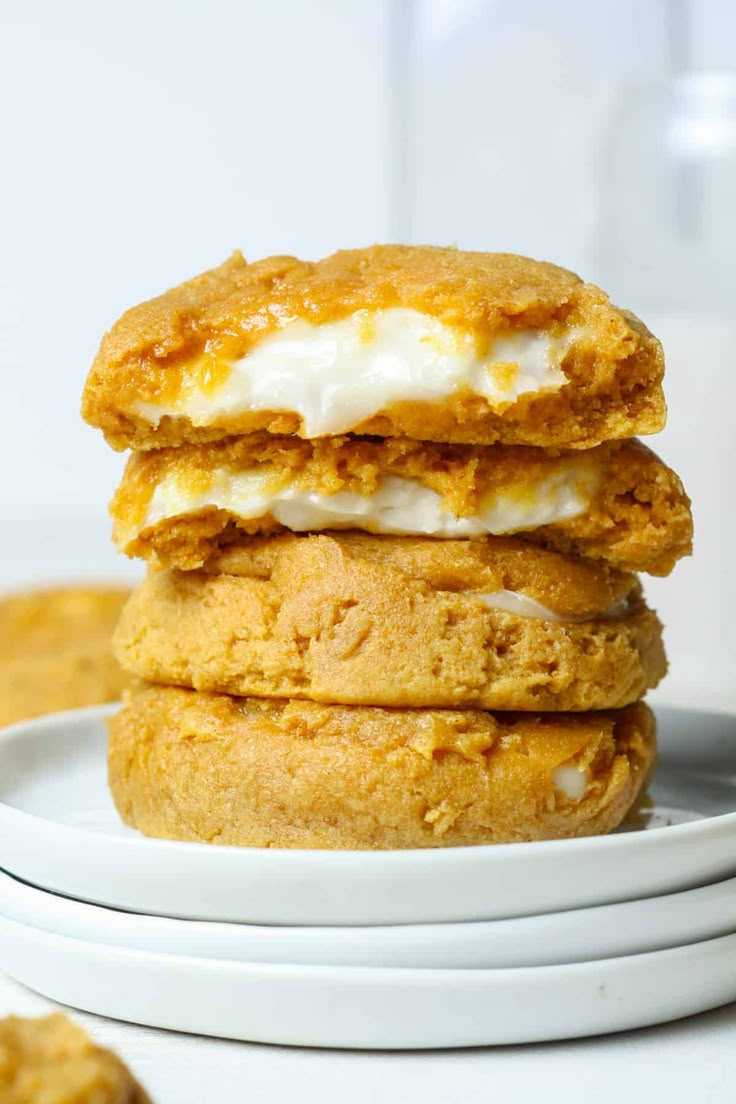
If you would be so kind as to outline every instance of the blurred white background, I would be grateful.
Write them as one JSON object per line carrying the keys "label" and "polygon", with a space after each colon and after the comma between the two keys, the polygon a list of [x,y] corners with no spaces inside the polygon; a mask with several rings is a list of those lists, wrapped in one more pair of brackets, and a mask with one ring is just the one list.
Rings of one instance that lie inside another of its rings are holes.
{"label": "blurred white background", "polygon": [[250,258],[281,251],[315,258],[337,248],[396,238],[532,254],[570,266],[640,314],[666,342],[671,422],[654,446],[681,473],[696,503],[697,554],[669,579],[647,586],[666,622],[673,669],[660,698],[735,706],[736,586],[729,547],[734,451],[730,404],[736,393],[736,261],[736,86],[725,70],[736,65],[736,5],[730,0],[529,0],[515,4],[478,0],[129,0],[125,5],[79,0],[5,0],[0,7],[0,90],[5,108],[0,196],[0,357],[5,415],[1,449],[2,585],[39,578],[138,573],[111,552],[105,507],[123,464],[77,416],[82,383],[102,332],[126,307],[220,261],[237,246]]}

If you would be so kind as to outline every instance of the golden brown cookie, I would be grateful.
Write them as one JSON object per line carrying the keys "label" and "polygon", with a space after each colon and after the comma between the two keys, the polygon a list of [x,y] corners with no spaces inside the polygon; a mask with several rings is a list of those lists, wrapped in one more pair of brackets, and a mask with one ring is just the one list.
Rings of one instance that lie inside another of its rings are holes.
{"label": "golden brown cookie", "polygon": [[349,529],[450,538],[512,533],[555,549],[603,560],[623,570],[665,575],[692,546],[692,521],[689,501],[676,474],[640,442],[607,443],[590,450],[557,453],[519,446],[441,445],[395,438],[382,440],[341,437],[309,441],[260,433],[208,444],[133,453],[111,507],[119,550],[184,569],[200,568],[214,551],[237,542],[244,533]]}
{"label": "golden brown cookie", "polygon": [[387,849],[470,845],[561,838],[606,833],[621,823],[643,787],[655,757],[654,718],[642,703],[617,712],[586,714],[494,714],[478,711],[390,710],[238,698],[144,685],[126,692],[126,706],[110,721],[109,780],[118,811],[125,822],[155,837],[256,847]]}
{"label": "golden brown cookie", "polygon": [[112,655],[110,643],[113,630],[130,592],[126,587],[70,586],[15,594],[0,600],[0,726],[48,713],[117,700],[128,680]]}
{"label": "golden brown cookie", "polygon": [[150,1104],[150,1098],[115,1054],[98,1046],[84,1031],[59,1013],[36,1019],[10,1017],[0,1020],[0,1101],[4,1104]]}
{"label": "golden brown cookie", "polygon": [[560,267],[509,254],[475,253],[440,247],[386,245],[341,252],[315,263],[277,256],[248,265],[238,252],[221,266],[127,312],[105,337],[86,383],[82,410],[87,422],[102,429],[113,447],[144,449],[264,430],[313,438],[349,432],[440,441],[580,447],[661,430],[666,416],[661,384],[664,367],[661,345],[636,317],[611,305],[605,293]]}
{"label": "golden brown cookie", "polygon": [[636,577],[501,537],[480,542],[332,535],[255,538],[226,554],[207,572],[154,571],[134,594],[123,613],[115,638],[115,650],[122,667],[147,680],[225,693],[379,706],[583,711],[621,707],[639,699],[667,670],[659,620],[644,604]]}

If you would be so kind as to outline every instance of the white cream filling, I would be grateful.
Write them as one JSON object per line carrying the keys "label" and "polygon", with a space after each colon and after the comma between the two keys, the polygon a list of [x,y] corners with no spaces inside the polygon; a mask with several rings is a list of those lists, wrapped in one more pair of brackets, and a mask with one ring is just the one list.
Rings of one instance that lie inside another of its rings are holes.
{"label": "white cream filling", "polygon": [[564,763],[553,772],[553,784],[555,788],[571,800],[578,800],[584,795],[588,779],[587,769]]}
{"label": "white cream filling", "polygon": [[578,516],[588,509],[600,474],[583,459],[572,458],[562,462],[551,475],[534,483],[522,482],[508,485],[488,499],[478,514],[460,518],[447,510],[439,493],[406,477],[385,476],[374,494],[365,495],[347,491],[326,495],[291,484],[276,490],[268,490],[274,475],[257,469],[237,473],[225,468],[213,470],[208,488],[196,492],[179,483],[175,474],[167,475],[156,487],[140,532],[165,520],[211,508],[222,509],[245,521],[268,516],[295,532],[355,528],[374,533],[416,535],[452,538],[508,533],[550,524]]}
{"label": "white cream filling", "polygon": [[545,620],[558,622],[574,620],[574,618],[564,617],[542,604],[522,593],[504,589],[486,594],[475,594],[471,592],[467,592],[482,601],[488,608],[507,612],[520,617]]}
{"label": "white cream filling", "polygon": [[572,615],[562,615],[522,593],[504,589],[484,594],[471,591],[462,592],[468,596],[476,598],[490,609],[503,611],[520,617],[564,623],[581,623],[594,619],[617,620],[628,616],[630,605],[628,596],[617,599],[604,611],[580,616]]}
{"label": "white cream filling", "polygon": [[489,351],[479,356],[474,336],[414,309],[391,308],[374,312],[361,310],[339,321],[315,325],[303,320],[294,321],[262,339],[245,357],[232,363],[228,376],[218,386],[186,388],[170,405],[136,401],[131,410],[156,425],[163,416],[187,416],[195,426],[206,425],[222,417],[261,411],[289,412],[301,415],[305,437],[344,433],[397,402],[440,402],[463,388],[486,399],[492,407],[505,407],[521,395],[559,389],[567,381],[560,364],[575,337],[574,333],[555,337],[541,330],[520,330],[495,338]]}

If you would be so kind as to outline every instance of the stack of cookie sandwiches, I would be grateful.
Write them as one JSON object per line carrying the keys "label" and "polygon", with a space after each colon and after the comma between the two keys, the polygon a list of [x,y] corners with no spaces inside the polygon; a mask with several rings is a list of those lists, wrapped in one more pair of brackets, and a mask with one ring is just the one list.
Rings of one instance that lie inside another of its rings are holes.
{"label": "stack of cookie sandwiches", "polygon": [[110,728],[110,787],[123,820],[153,836],[254,846],[322,848],[410,848],[547,839],[607,832],[618,825],[637,802],[655,760],[654,718],[641,699],[667,670],[659,620],[645,603],[637,572],[666,575],[692,545],[690,505],[677,475],[633,436],[659,431],[665,422],[662,348],[641,322],[565,269],[519,257],[427,247],[381,246],[339,253],[315,264],[281,256],[248,265],[240,256],[125,314],[105,337],[84,391],[83,414],[117,448],[134,450],[112,505],[116,543],[123,552],[149,560],[150,572],[123,612],[116,636],[117,659],[137,679]]}

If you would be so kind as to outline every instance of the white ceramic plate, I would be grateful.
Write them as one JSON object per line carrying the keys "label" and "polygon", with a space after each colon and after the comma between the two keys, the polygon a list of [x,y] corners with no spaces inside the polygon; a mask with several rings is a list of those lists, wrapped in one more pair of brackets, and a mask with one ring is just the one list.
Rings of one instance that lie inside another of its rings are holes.
{"label": "white ceramic plate", "polygon": [[101,1015],[166,1029],[252,1041],[310,1046],[390,1049],[452,1047],[529,1042],[599,1034],[663,1022],[722,1005],[736,998],[736,935],[671,950],[571,965],[499,970],[429,970],[236,963],[145,952],[74,940],[0,919],[0,967],[21,983],[54,1000]]}
{"label": "white ceramic plate", "polygon": [[127,910],[182,918],[282,925],[352,925],[418,923],[499,919],[655,896],[722,880],[736,874],[736,717],[676,710],[660,710],[661,760],[653,791],[657,807],[647,823],[651,830],[626,832],[604,837],[514,845],[394,852],[347,852],[268,850],[200,845],[147,839],[120,824],[106,787],[104,709],[96,707],[21,724],[0,733],[0,864],[13,875],[41,887],[76,898]]}
{"label": "white ceramic plate", "polygon": [[357,927],[273,927],[181,920],[121,912],[61,897],[26,885],[0,872],[0,916],[25,925],[79,940],[153,952],[250,963],[456,969],[543,966],[638,954],[710,939],[736,932],[736,879],[689,891],[645,900],[514,919],[447,924]]}

